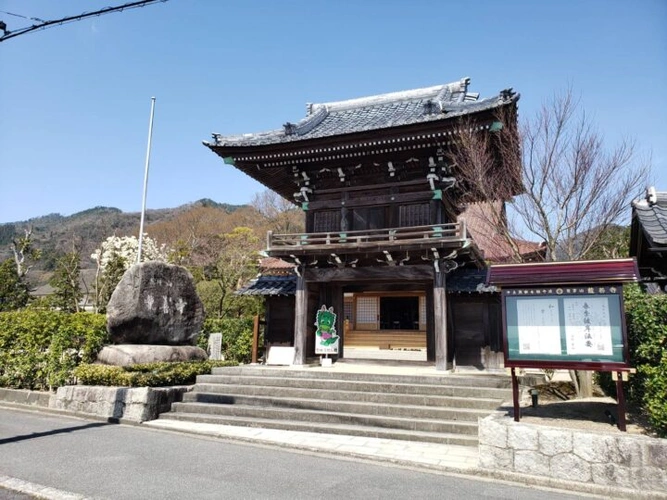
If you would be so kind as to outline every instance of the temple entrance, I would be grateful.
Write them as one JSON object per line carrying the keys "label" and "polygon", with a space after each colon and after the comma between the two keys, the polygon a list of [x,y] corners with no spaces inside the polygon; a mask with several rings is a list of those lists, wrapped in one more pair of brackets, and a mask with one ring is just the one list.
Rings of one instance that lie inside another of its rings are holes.
{"label": "temple entrance", "polygon": [[380,324],[382,330],[419,330],[419,297],[380,297]]}
{"label": "temple entrance", "polygon": [[426,298],[424,292],[368,292],[344,294],[345,313],[344,358],[387,359],[417,361],[426,361]]}

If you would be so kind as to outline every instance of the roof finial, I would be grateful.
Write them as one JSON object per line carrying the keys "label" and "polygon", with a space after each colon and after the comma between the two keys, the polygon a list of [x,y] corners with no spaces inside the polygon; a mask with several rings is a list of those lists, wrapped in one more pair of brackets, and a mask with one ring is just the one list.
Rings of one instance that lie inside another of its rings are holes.
{"label": "roof finial", "polygon": [[517,94],[513,90],[513,88],[509,87],[511,88],[501,90],[500,92],[500,96],[503,101],[507,101],[511,99]]}
{"label": "roof finial", "polygon": [[293,135],[297,133],[297,125],[289,122],[288,122],[283,125],[284,129],[285,135]]}

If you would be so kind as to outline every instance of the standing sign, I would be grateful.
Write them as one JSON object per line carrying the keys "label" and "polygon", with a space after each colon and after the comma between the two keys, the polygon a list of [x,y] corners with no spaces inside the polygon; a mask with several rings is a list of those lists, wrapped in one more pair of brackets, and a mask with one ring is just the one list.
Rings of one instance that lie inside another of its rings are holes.
{"label": "standing sign", "polygon": [[623,373],[630,371],[627,337],[623,312],[622,283],[637,281],[639,274],[636,263],[632,258],[615,260],[513,264],[490,266],[486,283],[502,288],[503,331],[505,366],[511,368],[515,419],[519,422],[520,414],[518,381],[515,368],[525,367],[548,369],[560,369],[610,371],[616,376],[619,411],[619,428],[625,431],[625,403],[622,384]]}
{"label": "standing sign", "polygon": [[532,366],[560,368],[611,370],[628,368],[626,353],[626,340],[623,327],[622,314],[621,285],[609,286],[599,286],[527,287],[503,289],[503,297],[506,332],[506,366]]}
{"label": "standing sign", "polygon": [[337,316],[334,312],[333,306],[327,309],[326,305],[322,305],[321,309],[317,311],[315,324],[316,328],[315,336],[315,354],[338,354],[339,350],[339,342],[340,338],[337,334],[336,329],[336,320]]}

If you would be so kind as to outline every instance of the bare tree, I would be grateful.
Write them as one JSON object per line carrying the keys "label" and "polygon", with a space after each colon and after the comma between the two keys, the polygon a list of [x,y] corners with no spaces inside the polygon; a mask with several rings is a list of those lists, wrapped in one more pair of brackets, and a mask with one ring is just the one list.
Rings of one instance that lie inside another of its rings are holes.
{"label": "bare tree", "polygon": [[304,227],[304,219],[303,212],[295,205],[269,189],[257,194],[256,194],[251,204],[266,221],[268,228],[277,233],[291,233],[303,231]]}
{"label": "bare tree", "polygon": [[[522,251],[521,240],[537,239],[546,246],[546,261],[581,260],[594,253],[606,233],[627,214],[631,200],[646,185],[650,172],[650,160],[640,156],[634,141],[625,138],[611,148],[606,145],[603,134],[596,129],[589,117],[581,108],[570,88],[546,101],[534,117],[515,128],[514,110],[506,108],[499,113],[494,124],[487,128],[471,122],[462,123],[458,140],[449,156],[468,202],[484,201],[484,209],[476,212],[512,252],[512,261],[521,262],[526,258]],[[583,372],[572,377],[580,397],[591,396],[590,372]]]}
{"label": "bare tree", "polygon": [[19,279],[24,279],[34,264],[41,256],[41,251],[35,247],[32,238],[32,228],[24,230],[24,236],[18,238],[12,239],[11,247]]}
{"label": "bare tree", "polygon": [[[516,241],[537,239],[546,245],[548,261],[584,259],[599,242],[603,234],[627,214],[629,203],[646,184],[650,173],[650,160],[640,156],[634,140],[624,139],[611,148],[606,146],[603,134],[598,132],[569,89],[545,102],[532,120],[528,120],[515,130],[510,110],[501,111],[497,119],[504,125],[493,133],[471,123],[463,126],[459,141],[450,156],[471,200],[510,202],[508,210],[502,203],[490,204],[484,214],[488,222],[514,251],[514,260],[520,263],[523,259]],[[517,180],[523,183],[517,190]]]}

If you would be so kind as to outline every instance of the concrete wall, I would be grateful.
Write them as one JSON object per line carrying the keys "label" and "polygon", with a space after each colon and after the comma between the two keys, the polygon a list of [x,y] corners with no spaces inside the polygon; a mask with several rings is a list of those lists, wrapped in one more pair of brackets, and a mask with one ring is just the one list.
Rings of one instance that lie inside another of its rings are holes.
{"label": "concrete wall", "polygon": [[623,433],[603,433],[514,422],[512,418],[504,415],[493,415],[479,420],[479,465],[482,469],[548,477],[556,480],[577,482],[612,487],[638,490],[644,492],[667,492],[667,440]]}
{"label": "concrete wall", "polygon": [[176,387],[154,388],[143,387],[139,388],[91,386],[65,386],[59,388],[49,404],[49,408],[93,415],[99,417],[138,422],[156,419],[160,413],[168,411],[172,402],[181,401],[183,393],[187,392],[191,387]]}
{"label": "concrete wall", "polygon": [[31,406],[37,406],[48,407],[53,394],[48,392],[17,389],[0,388],[0,401],[16,404]]}

